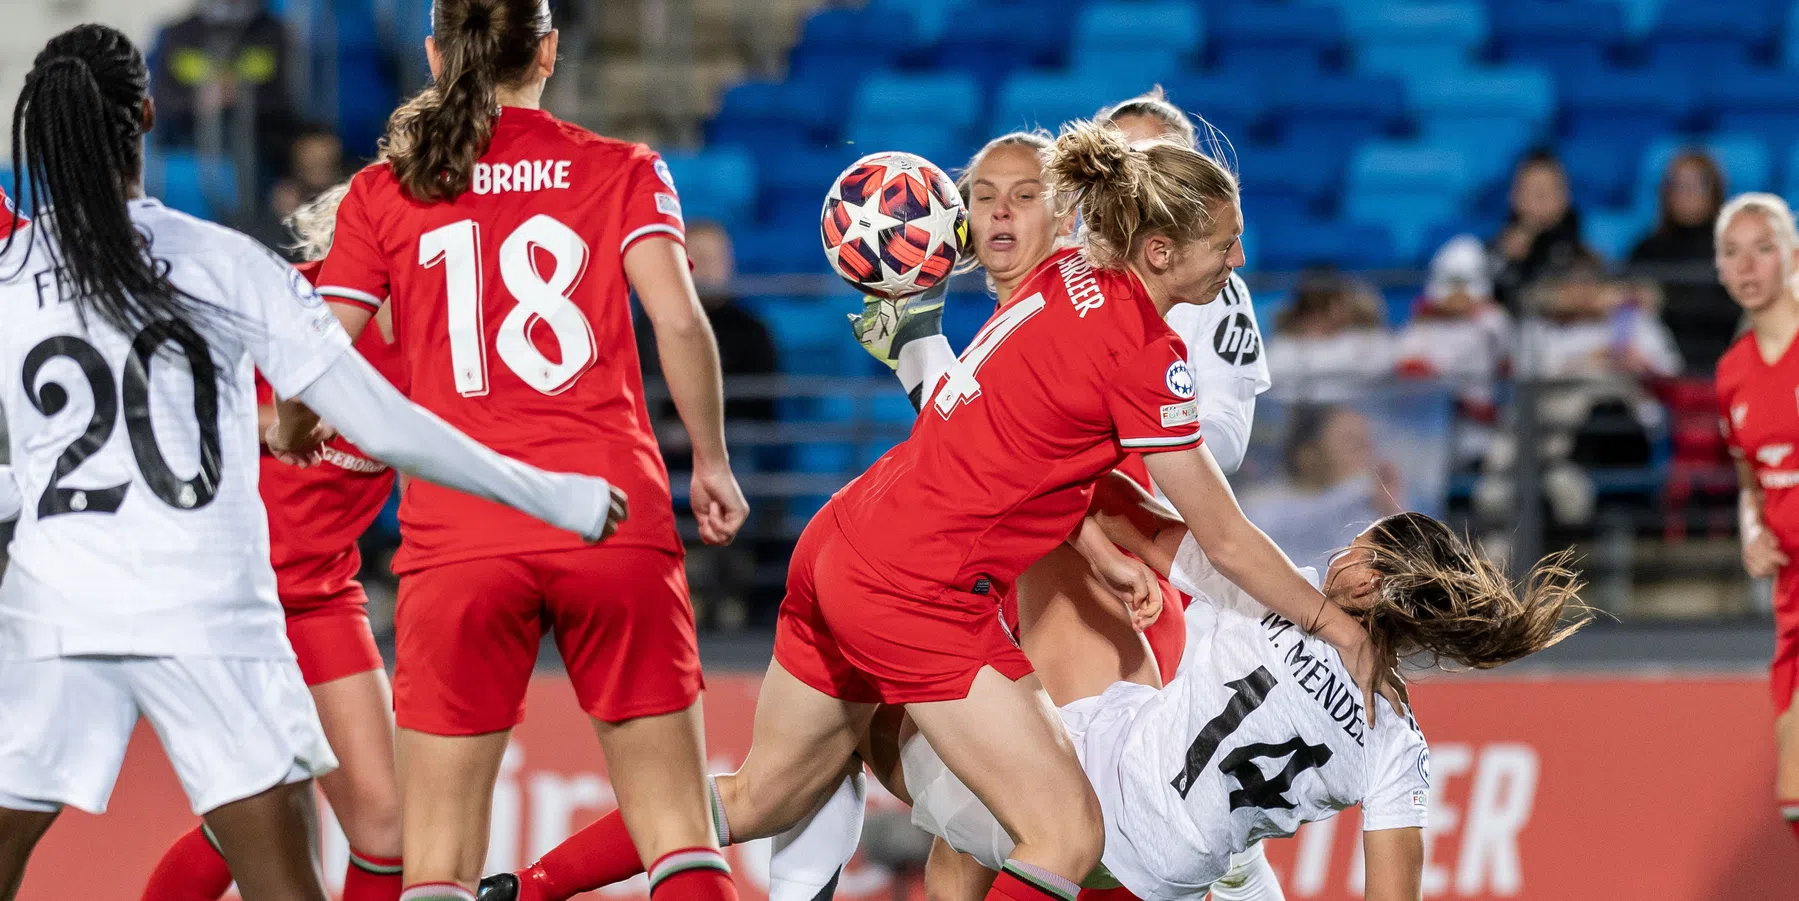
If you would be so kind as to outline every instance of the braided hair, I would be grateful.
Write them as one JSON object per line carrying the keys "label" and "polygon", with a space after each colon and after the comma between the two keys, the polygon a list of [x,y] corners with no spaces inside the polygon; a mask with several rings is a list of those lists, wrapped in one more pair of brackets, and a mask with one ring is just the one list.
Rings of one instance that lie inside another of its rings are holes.
{"label": "braided hair", "polygon": [[[24,161],[13,178],[13,197],[29,196],[33,228],[14,232],[0,253],[8,252],[19,233],[47,230],[54,240],[43,242],[64,289],[71,291],[84,324],[90,314],[127,334],[154,322],[172,320],[191,323],[210,305],[176,288],[169,279],[167,265],[152,258],[149,238],[133,226],[127,201],[143,170],[143,139],[149,73],[143,55],[124,34],[107,26],[84,23],[53,37],[37,56],[13,111],[12,159]],[[31,190],[21,193],[21,179],[27,179]]]}

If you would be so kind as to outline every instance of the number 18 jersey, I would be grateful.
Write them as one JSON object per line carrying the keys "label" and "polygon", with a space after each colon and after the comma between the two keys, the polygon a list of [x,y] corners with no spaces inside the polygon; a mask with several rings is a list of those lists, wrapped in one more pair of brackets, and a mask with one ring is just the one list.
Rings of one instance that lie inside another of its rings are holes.
{"label": "number 18 jersey", "polygon": [[[475,167],[471,189],[449,203],[421,204],[407,194],[384,162],[357,174],[338,213],[334,244],[318,275],[321,292],[375,306],[391,297],[396,341],[403,350],[411,399],[498,452],[545,469],[603,476],[629,494],[632,516],[607,543],[679,551],[666,473],[645,404],[622,258],[636,242],[653,237],[685,240],[679,201],[666,165],[649,148],[596,135],[537,110],[504,107],[490,145]],[[580,538],[498,504],[417,480],[409,484],[401,510],[404,542],[394,565],[401,572],[478,558],[583,547]]]}
{"label": "number 18 jersey", "polygon": [[291,658],[271,564],[265,512],[258,493],[257,370],[284,396],[295,396],[315,381],[351,344],[327,305],[297,271],[242,234],[167,209],[151,199],[130,204],[131,218],[176,286],[211,306],[194,325],[163,323],[124,333],[90,316],[85,324],[53,269],[49,233],[39,225],[26,226],[0,266],[0,274],[19,273],[0,283],[0,396],[7,415],[14,485],[22,504],[8,568],[0,585],[0,656],[17,659],[92,654]]}

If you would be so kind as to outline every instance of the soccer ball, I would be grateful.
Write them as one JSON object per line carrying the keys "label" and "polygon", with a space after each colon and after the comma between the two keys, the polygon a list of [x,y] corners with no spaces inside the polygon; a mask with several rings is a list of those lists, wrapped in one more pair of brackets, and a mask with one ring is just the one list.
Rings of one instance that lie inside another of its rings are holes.
{"label": "soccer ball", "polygon": [[893,300],[925,292],[949,276],[967,245],[967,214],[955,185],[941,169],[919,156],[902,152],[881,152],[860,159],[835,179],[822,208],[821,234],[825,253],[833,269],[862,294]]}

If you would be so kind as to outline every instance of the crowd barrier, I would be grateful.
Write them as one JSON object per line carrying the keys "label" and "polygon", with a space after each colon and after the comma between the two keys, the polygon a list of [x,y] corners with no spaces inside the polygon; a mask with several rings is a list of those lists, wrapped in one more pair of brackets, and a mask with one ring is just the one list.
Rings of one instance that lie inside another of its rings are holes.
{"label": "crowd barrier", "polygon": [[[1745,675],[1700,677],[1549,676],[1525,678],[1442,677],[1413,686],[1414,707],[1431,745],[1433,795],[1423,894],[1429,899],[1566,901],[1633,898],[1687,901],[1791,898],[1799,884],[1799,851],[1771,801],[1773,770],[1772,714],[1764,679]],[[149,728],[139,727],[109,813],[100,817],[67,812],[44,839],[24,879],[21,901],[128,901],[136,898],[159,853],[194,821]],[[488,870],[511,868],[538,855],[614,804],[594,736],[562,677],[543,675],[532,682],[529,717],[515,735],[496,794]],[[1289,899],[1358,899],[1361,862],[1354,810],[1269,845]],[[712,679],[705,707],[712,770],[731,770],[747,751],[759,677],[726,674]],[[837,898],[845,901],[923,898],[916,883],[896,885],[889,871],[859,861],[844,875]],[[730,851],[744,901],[764,901],[768,845],[759,841]],[[332,887],[342,879],[347,848],[329,822],[323,850]],[[631,901],[646,896],[642,877],[594,897]],[[882,794],[875,804],[897,804]]]}

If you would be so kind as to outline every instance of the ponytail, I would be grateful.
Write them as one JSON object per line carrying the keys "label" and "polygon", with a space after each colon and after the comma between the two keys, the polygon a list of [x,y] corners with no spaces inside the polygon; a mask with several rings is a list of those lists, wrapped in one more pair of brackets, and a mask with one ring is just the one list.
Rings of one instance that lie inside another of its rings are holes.
{"label": "ponytail", "polygon": [[499,109],[498,89],[519,83],[528,76],[542,39],[552,30],[547,0],[437,0],[433,6],[433,38],[442,65],[436,82],[394,111],[381,147],[397,180],[413,199],[427,203],[452,201],[471,188],[474,166],[490,145]]}
{"label": "ponytail", "polygon": [[1088,257],[1099,268],[1119,268],[1151,234],[1162,234],[1184,244],[1209,234],[1217,218],[1218,204],[1236,201],[1238,192],[1236,175],[1211,157],[1170,140],[1153,140],[1133,147],[1113,125],[1081,120],[1066,125],[1051,149],[1045,171],[1048,181],[1059,196],[1058,217],[1077,210],[1084,226],[1083,238]]}
{"label": "ponytail", "polygon": [[21,196],[22,179],[29,183],[31,229],[15,230],[5,249],[20,235],[46,231],[54,240],[44,242],[64,291],[70,292],[84,323],[89,314],[128,334],[154,322],[176,320],[193,324],[202,310],[213,307],[176,288],[169,279],[167,265],[152,258],[148,237],[135,229],[128,206],[128,194],[143,173],[142,131],[149,74],[143,56],[122,33],[103,25],[85,24],[53,37],[35,59],[13,112],[12,153],[22,164],[13,181],[14,197]]}

